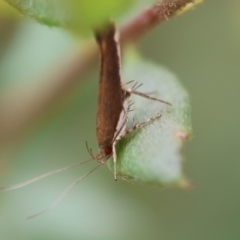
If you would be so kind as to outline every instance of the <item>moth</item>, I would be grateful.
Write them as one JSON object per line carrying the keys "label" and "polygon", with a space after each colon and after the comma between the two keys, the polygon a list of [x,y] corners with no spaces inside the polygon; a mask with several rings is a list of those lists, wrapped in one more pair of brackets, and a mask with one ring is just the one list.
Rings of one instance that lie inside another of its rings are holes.
{"label": "moth", "polygon": [[87,147],[89,153],[91,158],[85,161],[81,162],[59,169],[47,173],[29,180],[25,182],[7,187],[0,188],[1,191],[11,190],[22,187],[48,176],[83,164],[93,160],[97,161],[99,164],[86,174],[75,181],[51,204],[46,208],[40,212],[29,217],[29,218],[33,218],[57,206],[73,188],[77,184],[106,162],[111,156],[113,157],[114,169],[114,179],[117,180],[117,156],[115,147],[118,141],[136,129],[162,116],[159,114],[141,123],[135,124],[127,130],[128,113],[133,103],[129,100],[132,93],[148,99],[171,105],[170,103],[150,96],[136,90],[142,85],[136,83],[129,89],[121,80],[119,36],[118,32],[113,22],[109,22],[104,28],[95,32],[95,38],[99,47],[100,55],[100,68],[98,90],[97,115],[96,118],[96,136],[99,148],[98,154],[94,155],[91,148]]}
{"label": "moth", "polygon": [[91,154],[97,161],[103,164],[107,161],[109,157],[113,155],[114,169],[114,179],[117,180],[117,166],[116,168],[117,157],[115,147],[117,142],[131,132],[139,127],[160,117],[160,114],[139,124],[135,124],[132,128],[126,131],[126,125],[128,120],[127,115],[132,104],[129,100],[132,93],[143,97],[170,105],[170,103],[147,95],[143,93],[136,91],[141,85],[134,84],[132,88],[127,88],[121,79],[120,66],[120,53],[119,34],[113,22],[110,22],[104,30],[95,33],[95,37],[98,43],[100,51],[100,67],[98,95],[97,120],[96,127],[96,133],[99,146],[99,154],[95,157]]}

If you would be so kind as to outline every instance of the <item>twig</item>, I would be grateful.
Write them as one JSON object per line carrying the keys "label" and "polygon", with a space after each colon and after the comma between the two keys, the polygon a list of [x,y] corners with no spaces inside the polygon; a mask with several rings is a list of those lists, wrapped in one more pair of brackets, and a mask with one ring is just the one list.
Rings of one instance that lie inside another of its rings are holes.
{"label": "twig", "polygon": [[169,19],[174,16],[188,4],[194,3],[196,1],[192,0],[162,0],[164,1],[159,1],[152,6],[146,9],[135,17],[131,21],[121,28],[121,41],[124,42],[130,41],[140,37],[141,36],[148,30],[155,26],[156,25],[165,21]]}

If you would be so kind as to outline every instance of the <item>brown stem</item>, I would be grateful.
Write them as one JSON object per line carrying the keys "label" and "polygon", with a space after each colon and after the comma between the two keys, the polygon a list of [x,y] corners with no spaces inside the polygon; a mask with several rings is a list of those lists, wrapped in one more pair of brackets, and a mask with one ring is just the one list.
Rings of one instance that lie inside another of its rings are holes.
{"label": "brown stem", "polygon": [[122,43],[123,42],[130,41],[140,37],[141,36],[148,30],[160,23],[165,21],[174,16],[189,3],[193,3],[196,1],[192,0],[165,0],[163,1],[159,1],[152,6],[146,9],[139,14],[128,23],[120,29],[121,33],[121,35],[120,33]]}
{"label": "brown stem", "polygon": [[[42,85],[31,87],[31,94],[27,95],[24,88],[22,92],[18,90],[9,94],[1,94],[0,105],[0,144],[17,138],[23,134],[33,123],[51,109],[60,99],[77,85],[83,82],[85,76],[95,65],[97,59],[98,53],[95,42],[91,42],[86,46],[85,46],[83,51],[76,51],[68,59],[64,59],[61,64],[57,66],[55,71],[51,70],[54,74],[50,74],[46,76],[44,81],[40,81]],[[172,17],[189,3],[193,3],[195,0],[164,0],[156,3],[151,7],[143,11],[121,28],[120,29],[121,42],[124,43],[137,39],[154,26]]]}

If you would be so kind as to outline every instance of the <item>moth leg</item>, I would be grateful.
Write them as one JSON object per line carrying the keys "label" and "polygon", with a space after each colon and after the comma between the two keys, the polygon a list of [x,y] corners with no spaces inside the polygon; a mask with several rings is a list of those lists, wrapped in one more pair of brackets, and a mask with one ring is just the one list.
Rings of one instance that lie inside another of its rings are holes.
{"label": "moth leg", "polygon": [[[152,97],[149,95],[148,94],[136,91],[139,87],[140,88],[143,84],[140,83],[140,84],[137,82],[135,82],[133,86],[129,89],[127,89],[127,92],[130,94],[134,94],[148,99],[156,101],[172,106],[172,104],[166,101],[153,97]],[[128,82],[130,83],[134,82],[132,81]]]}
{"label": "moth leg", "polygon": [[113,160],[114,174],[114,178],[116,182],[117,180],[117,157],[115,145],[116,145],[117,141],[114,141],[112,146]]}
{"label": "moth leg", "polygon": [[[125,137],[132,132],[140,127],[142,127],[147,124],[154,121],[162,116],[160,115],[162,114],[157,114],[157,115],[153,117],[148,119],[145,121],[141,123],[133,124],[133,125],[130,129],[125,131],[126,132],[121,133],[120,134],[121,130],[114,140],[112,146],[113,160],[114,174],[114,178],[116,182],[117,178],[117,160],[116,147],[115,147],[118,141],[123,138]],[[125,123],[126,123],[128,119],[126,117]]]}
{"label": "moth leg", "polygon": [[151,118],[150,118],[143,122],[134,124],[129,130],[127,130],[122,134],[121,138],[125,137],[132,132],[140,127],[142,127],[147,124],[149,124],[149,123],[154,121],[162,116],[161,114],[157,114],[157,115]]}
{"label": "moth leg", "polygon": [[156,98],[150,96],[141,92],[136,91],[133,89],[128,89],[128,91],[132,94],[134,94],[148,99],[160,102],[168,105],[172,106],[172,104],[166,101]]}
{"label": "moth leg", "polygon": [[115,135],[114,140],[113,138],[112,149],[113,158],[114,172],[114,178],[116,182],[117,179],[117,160],[116,147],[115,149],[116,144],[122,137],[122,136],[125,132],[125,127],[128,120],[128,119],[126,116],[125,119],[122,124],[119,130]]}

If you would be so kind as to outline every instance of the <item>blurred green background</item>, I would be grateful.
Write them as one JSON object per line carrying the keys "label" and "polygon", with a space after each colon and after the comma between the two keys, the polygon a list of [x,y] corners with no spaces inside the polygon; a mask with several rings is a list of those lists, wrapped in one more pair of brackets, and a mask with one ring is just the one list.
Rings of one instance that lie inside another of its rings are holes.
{"label": "blurred green background", "polygon": [[[62,204],[55,209],[33,220],[25,220],[26,217],[44,208],[56,198],[66,186],[94,165],[71,170],[40,181],[27,187],[15,191],[0,193],[0,240],[81,239],[161,239],[168,240],[179,239],[210,240],[240,239],[240,195],[239,191],[240,171],[240,112],[239,108],[240,96],[240,0],[230,1],[206,1],[194,10],[158,26],[144,37],[137,45],[146,57],[166,66],[178,75],[191,95],[194,138],[186,144],[184,151],[185,160],[184,165],[186,175],[196,184],[195,189],[188,191],[180,189],[159,189],[155,187],[135,185],[124,181],[113,182],[113,174],[104,166],[75,188]],[[84,84],[76,84],[75,90],[69,94],[43,117],[21,138],[12,135],[15,120],[20,118],[35,86],[47,91],[49,84],[46,80],[46,75],[57,70],[58,63],[64,60],[68,54],[78,48],[78,41],[62,30],[46,27],[28,19],[16,21],[1,15],[0,22],[0,112],[1,138],[0,166],[2,186],[17,183],[43,173],[88,158],[85,146],[86,139],[95,151],[97,147],[95,136],[95,121],[97,80],[97,69],[88,75]]]}

